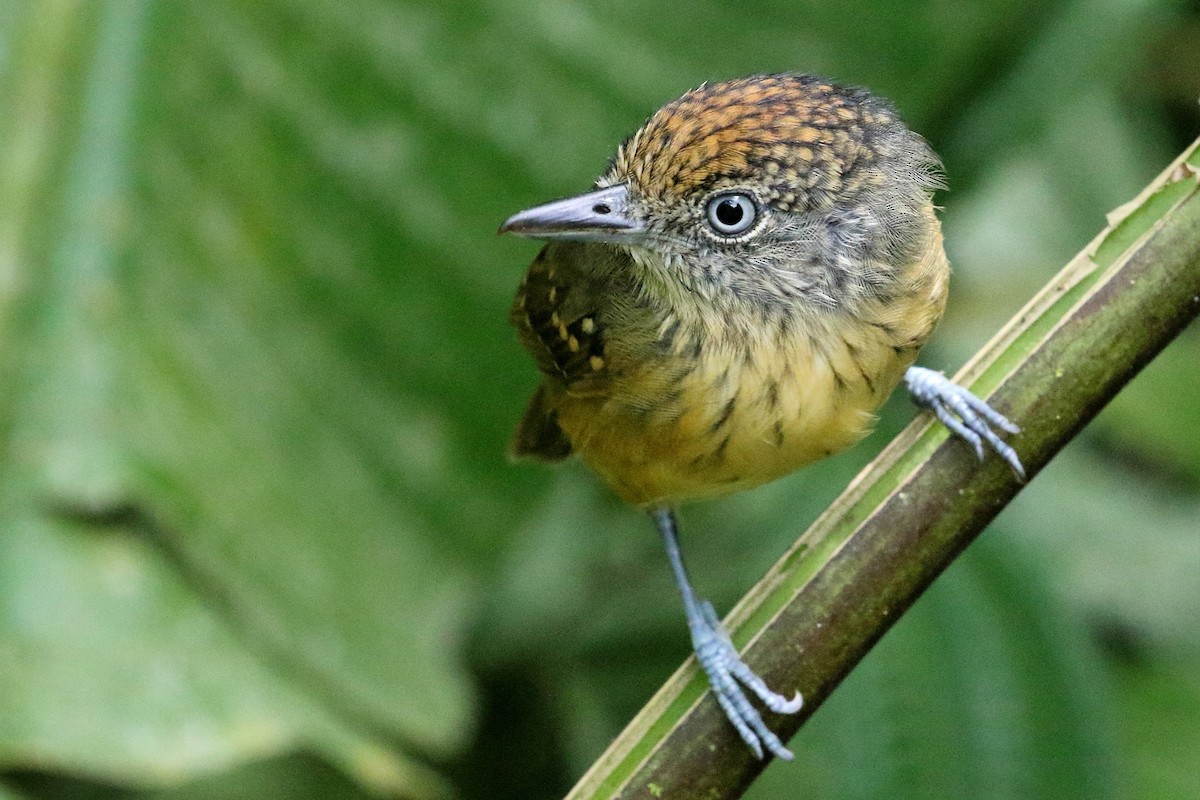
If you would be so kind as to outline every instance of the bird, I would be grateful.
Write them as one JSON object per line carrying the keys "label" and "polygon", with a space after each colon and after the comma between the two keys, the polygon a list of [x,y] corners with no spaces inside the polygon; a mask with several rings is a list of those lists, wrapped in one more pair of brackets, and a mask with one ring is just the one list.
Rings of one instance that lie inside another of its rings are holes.
{"label": "bird", "polygon": [[664,105],[622,144],[590,191],[519,212],[505,220],[498,231],[546,241],[521,282],[509,313],[520,343],[534,359],[542,377],[511,439],[510,457],[555,462],[577,455],[625,501],[649,514],[657,527],[682,598],[693,649],[722,710],[755,756],[793,757],[746,694],[778,714],[796,713],[804,700],[775,692],[742,661],[711,604],[694,591],[681,552],[676,510],[683,503],[725,495],[766,483],[855,444],[870,431],[879,407],[902,381],[917,404],[928,408],[983,459],[989,446],[1023,478],[1020,458],[999,433],[1018,434],[1018,426],[941,373],[913,364],[945,309],[950,269],[932,196],[943,187],[941,162],[926,141],[904,124],[891,103],[866,91],[801,72],[707,82]]}

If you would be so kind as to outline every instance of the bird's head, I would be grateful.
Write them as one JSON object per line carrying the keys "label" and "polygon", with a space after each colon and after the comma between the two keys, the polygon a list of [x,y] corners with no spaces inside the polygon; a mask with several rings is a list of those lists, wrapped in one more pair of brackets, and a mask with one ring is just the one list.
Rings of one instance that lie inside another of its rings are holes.
{"label": "bird's head", "polygon": [[505,222],[500,231],[549,240],[599,242],[628,249],[651,292],[768,307],[793,308],[798,302],[833,308],[865,293],[885,291],[891,273],[918,257],[936,223],[931,212],[931,193],[938,187],[940,163],[925,142],[904,125],[888,103],[861,90],[838,87],[814,76],[788,74],[745,78],[701,86],[661,108],[619,150],[594,191],[520,212]]}

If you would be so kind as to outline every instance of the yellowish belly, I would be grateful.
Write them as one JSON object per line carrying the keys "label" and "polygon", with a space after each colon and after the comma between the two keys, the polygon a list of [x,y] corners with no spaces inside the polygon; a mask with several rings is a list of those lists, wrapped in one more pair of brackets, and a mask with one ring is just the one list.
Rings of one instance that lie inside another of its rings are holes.
{"label": "yellowish belly", "polygon": [[[582,458],[627,501],[640,506],[664,505],[727,493],[765,483],[858,442],[870,429],[876,412],[916,355],[916,348],[894,349],[881,332],[858,329],[852,340],[840,335],[798,336],[781,347],[779,341],[737,341],[717,344],[702,355],[682,378],[676,380],[661,364],[625,378],[626,385],[603,397],[563,397],[558,407],[558,422]],[[812,341],[833,342],[819,349]]]}

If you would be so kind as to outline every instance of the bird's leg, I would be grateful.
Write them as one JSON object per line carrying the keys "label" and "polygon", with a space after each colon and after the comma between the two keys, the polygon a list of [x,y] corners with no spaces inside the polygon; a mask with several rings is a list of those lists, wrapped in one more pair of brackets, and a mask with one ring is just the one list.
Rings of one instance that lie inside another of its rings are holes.
{"label": "bird's leg", "polygon": [[684,565],[678,539],[677,524],[674,512],[669,509],[655,509],[651,513],[662,535],[669,560],[682,596],[695,654],[709,681],[718,702],[741,737],[759,759],[763,758],[763,746],[780,759],[791,760],[792,754],[765,724],[760,714],[751,704],[742,688],[747,688],[769,708],[778,713],[795,713],[802,707],[802,699],[799,692],[790,700],[774,692],[741,660],[728,635],[721,625],[711,604],[696,598]]}
{"label": "bird's leg", "polygon": [[1010,434],[1018,433],[1021,429],[978,397],[966,389],[952,382],[941,373],[925,368],[914,366],[905,371],[904,381],[912,399],[916,404],[929,408],[952,432],[972,445],[981,461],[985,457],[984,442],[1007,462],[1021,480],[1025,480],[1025,473],[1019,457],[1012,447],[1002,440],[992,427],[998,428]]}

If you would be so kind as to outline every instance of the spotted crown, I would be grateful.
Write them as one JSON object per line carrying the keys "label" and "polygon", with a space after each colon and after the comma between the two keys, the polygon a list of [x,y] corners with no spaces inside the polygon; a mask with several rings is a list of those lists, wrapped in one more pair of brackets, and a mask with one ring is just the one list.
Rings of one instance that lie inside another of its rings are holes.
{"label": "spotted crown", "polygon": [[940,186],[940,163],[924,141],[905,127],[889,103],[858,89],[838,87],[810,75],[787,74],[752,77],[704,85],[663,106],[620,148],[601,184],[628,183],[637,196],[666,203],[702,195],[721,188],[749,184],[759,188],[762,201],[782,211],[821,211],[864,190],[896,182],[926,193]]}

